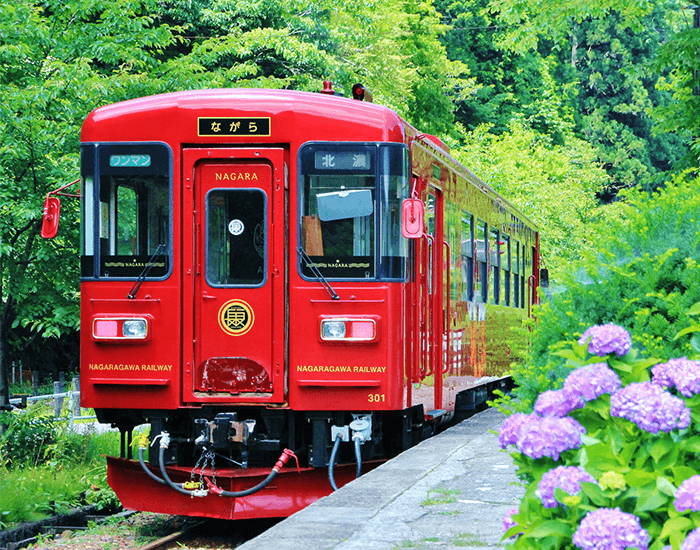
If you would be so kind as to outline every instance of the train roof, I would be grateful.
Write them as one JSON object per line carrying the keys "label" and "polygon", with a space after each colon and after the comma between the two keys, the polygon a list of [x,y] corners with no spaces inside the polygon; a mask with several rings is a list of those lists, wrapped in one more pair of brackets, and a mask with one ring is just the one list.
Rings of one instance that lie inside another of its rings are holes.
{"label": "train roof", "polygon": [[[226,88],[222,89],[202,89],[167,93],[133,99],[100,107],[91,112],[83,123],[81,137],[82,142],[121,141],[167,141],[173,143],[221,144],[221,136],[197,136],[195,130],[198,117],[255,117],[266,116],[275,120],[275,129],[268,138],[256,138],[257,144],[306,141],[305,136],[312,132],[318,140],[415,142],[419,143],[505,207],[515,212],[531,226],[537,227],[533,221],[449,154],[449,148],[434,136],[421,133],[387,106],[324,93],[289,90],[250,88]],[[245,136],[245,142],[249,142],[251,137]]]}
{"label": "train roof", "polygon": [[[376,132],[385,135],[376,138],[403,142],[408,124],[392,110],[380,105],[327,94],[287,90],[232,88],[183,91],[138,98],[101,107],[90,113],[83,125],[81,137],[83,141],[95,141],[93,130],[94,125],[110,120],[119,121],[118,126],[128,128],[130,119],[139,121],[139,132],[147,134],[149,129],[144,126],[145,118],[155,123],[159,120],[161,124],[176,116],[181,127],[190,118],[227,114],[240,117],[265,115],[284,119],[291,124],[306,121],[307,125],[317,124],[321,128],[331,122],[334,127],[342,127],[351,134],[353,126],[357,128],[357,135]],[[155,127],[153,131],[162,137],[164,131]]]}

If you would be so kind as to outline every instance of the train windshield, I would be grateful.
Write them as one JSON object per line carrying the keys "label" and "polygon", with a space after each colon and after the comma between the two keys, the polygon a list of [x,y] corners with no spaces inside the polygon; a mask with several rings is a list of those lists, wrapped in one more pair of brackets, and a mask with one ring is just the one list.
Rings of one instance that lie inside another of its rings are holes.
{"label": "train windshield", "polygon": [[[308,143],[300,150],[300,244],[322,276],[331,279],[407,279],[408,242],[401,234],[400,206],[403,199],[408,197],[409,166],[407,149],[403,144],[387,143],[358,144]],[[314,279],[314,275],[307,262],[301,261],[301,274]]]}
{"label": "train windshield", "polygon": [[99,144],[83,146],[81,154],[82,190],[81,201],[81,275],[85,278],[139,278],[147,272],[149,278],[163,278],[170,270],[171,238],[171,174],[172,156],[169,148],[163,144]]}

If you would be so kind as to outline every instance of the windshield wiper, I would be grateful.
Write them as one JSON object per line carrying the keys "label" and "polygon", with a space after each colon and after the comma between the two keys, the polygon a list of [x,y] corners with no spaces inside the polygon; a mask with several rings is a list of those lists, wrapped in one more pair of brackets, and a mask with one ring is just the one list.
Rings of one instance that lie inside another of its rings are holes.
{"label": "windshield wiper", "polygon": [[127,296],[128,299],[134,299],[141,285],[144,281],[150,271],[155,264],[155,258],[160,255],[162,255],[165,250],[165,244],[159,244],[154,253],[151,257],[132,287]]}
{"label": "windshield wiper", "polygon": [[302,247],[298,247],[297,251],[319,282],[323,285],[333,300],[338,300],[339,298],[338,294],[334,290],[329,283],[321,273],[314,263]]}

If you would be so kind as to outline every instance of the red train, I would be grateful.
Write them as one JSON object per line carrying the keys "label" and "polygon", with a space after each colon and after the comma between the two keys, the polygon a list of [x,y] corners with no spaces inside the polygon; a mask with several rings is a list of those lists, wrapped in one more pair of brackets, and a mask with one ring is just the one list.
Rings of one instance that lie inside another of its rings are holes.
{"label": "red train", "polygon": [[[99,420],[122,431],[122,457],[108,458],[109,482],[127,509],[226,518],[280,517],[289,515],[359,474],[431,435],[439,424],[468,416],[485,398],[486,391],[509,383],[503,375],[526,336],[510,329],[528,315],[539,282],[538,230],[530,220],[452,158],[440,139],[421,133],[388,108],[331,94],[270,90],[233,89],[183,92],[138,99],[96,109],[84,123],[81,136],[81,406],[95,409]],[[151,444],[140,442],[139,460],[131,460],[133,428],[150,423]],[[45,210],[45,237],[56,233],[58,200],[50,193]],[[493,377],[472,391],[475,377]]]}

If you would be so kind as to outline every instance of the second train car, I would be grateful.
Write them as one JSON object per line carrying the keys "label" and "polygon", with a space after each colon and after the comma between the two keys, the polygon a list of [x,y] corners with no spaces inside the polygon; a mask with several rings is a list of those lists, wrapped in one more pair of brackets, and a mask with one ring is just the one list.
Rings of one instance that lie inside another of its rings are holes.
{"label": "second train car", "polygon": [[[483,376],[500,388],[509,364],[517,358],[524,336],[516,330],[534,303],[539,282],[538,229],[525,215],[459,163],[438,138],[420,132],[387,107],[334,95],[277,90],[224,89],[170,93],[97,108],[84,122],[81,137],[81,405],[95,409],[99,420],[122,430],[122,456],[108,458],[109,482],[127,509],[222,518],[282,517],[293,513],[368,469],[428,437],[440,424],[469,415],[477,403],[469,389]],[[131,460],[131,432],[142,424],[150,424],[150,442],[141,440],[138,460]],[[51,234],[57,220],[53,195],[47,199]]]}

